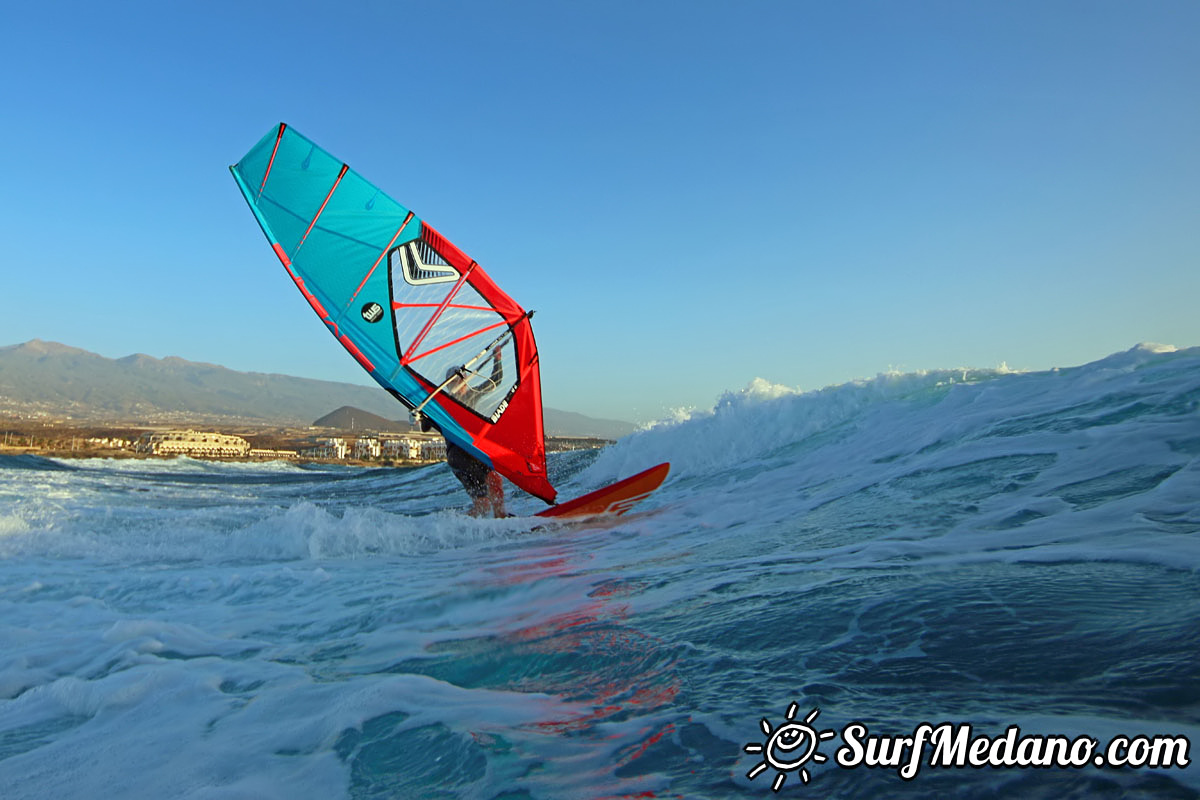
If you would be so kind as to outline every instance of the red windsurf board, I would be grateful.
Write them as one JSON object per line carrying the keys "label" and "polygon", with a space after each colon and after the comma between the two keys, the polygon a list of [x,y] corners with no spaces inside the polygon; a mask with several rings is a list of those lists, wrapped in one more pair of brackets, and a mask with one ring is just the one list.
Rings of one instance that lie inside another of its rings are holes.
{"label": "red windsurf board", "polygon": [[569,501],[551,507],[539,512],[536,516],[563,519],[569,519],[605,515],[622,515],[657,489],[664,481],[669,471],[670,463],[663,463],[644,471]]}

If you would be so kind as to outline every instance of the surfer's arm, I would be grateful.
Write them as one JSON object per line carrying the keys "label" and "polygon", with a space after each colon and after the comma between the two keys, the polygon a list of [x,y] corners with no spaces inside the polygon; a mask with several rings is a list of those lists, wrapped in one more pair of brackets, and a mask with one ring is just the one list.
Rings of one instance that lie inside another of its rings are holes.
{"label": "surfer's arm", "polygon": [[491,383],[491,388],[497,388],[501,386],[504,378],[504,373],[501,355],[501,351],[498,347],[493,354],[493,365],[492,374],[490,379]]}
{"label": "surfer's arm", "polygon": [[476,387],[472,387],[473,391],[483,394],[495,390],[501,386],[504,378],[504,372],[500,349],[493,350],[492,361],[493,365],[491,374],[489,378]]}

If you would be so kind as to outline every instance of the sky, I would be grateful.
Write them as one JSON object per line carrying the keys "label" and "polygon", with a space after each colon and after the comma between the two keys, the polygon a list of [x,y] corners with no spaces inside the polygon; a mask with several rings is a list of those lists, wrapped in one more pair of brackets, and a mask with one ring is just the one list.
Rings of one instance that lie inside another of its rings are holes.
{"label": "sky", "polygon": [[534,310],[546,406],[645,423],[679,408],[705,408],[756,378],[809,390],[895,370],[1007,366],[1025,370],[1078,365],[1145,342],[1200,346],[1200,5],[1192,0],[1137,3],[1096,0],[625,2],[303,2],[68,3],[8,2],[0,13],[0,237],[0,346],[40,338],[118,357],[137,352],[214,363],[236,369],[372,384],[324,327],[283,272],[227,170],[274,125],[284,120],[423,217],[478,262],[525,308]]}

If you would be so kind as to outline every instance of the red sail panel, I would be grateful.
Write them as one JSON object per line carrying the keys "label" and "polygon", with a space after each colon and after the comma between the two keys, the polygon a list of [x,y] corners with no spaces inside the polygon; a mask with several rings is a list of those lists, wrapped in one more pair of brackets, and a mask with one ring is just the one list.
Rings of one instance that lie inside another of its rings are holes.
{"label": "red sail panel", "polygon": [[[473,444],[492,460],[494,468],[525,490],[552,503],[555,492],[546,477],[544,437],[538,356],[530,322],[525,310],[495,284],[486,271],[424,221],[420,238],[395,248],[389,257],[397,342],[403,366],[431,393],[445,380],[448,373],[467,363],[466,380],[471,389],[468,401],[449,391],[439,392],[431,399],[467,433]],[[498,356],[476,357],[498,338],[502,339],[494,349]]]}

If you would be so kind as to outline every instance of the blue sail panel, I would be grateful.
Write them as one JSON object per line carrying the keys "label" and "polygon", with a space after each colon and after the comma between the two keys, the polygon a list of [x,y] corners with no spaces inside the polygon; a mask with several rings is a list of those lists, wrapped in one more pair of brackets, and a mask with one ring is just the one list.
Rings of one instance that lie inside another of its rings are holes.
{"label": "blue sail panel", "polygon": [[[500,289],[484,271],[414,214],[324,150],[282,123],[261,139],[231,171],[276,254],[323,323],[373,378],[411,408],[419,407],[445,437],[535,495],[552,502],[555,491],[546,479],[538,358],[527,314]],[[477,380],[470,393],[439,391],[446,375],[458,369],[465,380]],[[490,376],[474,363],[490,348]]]}

